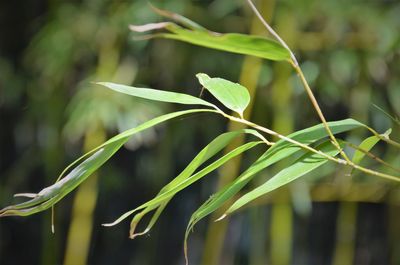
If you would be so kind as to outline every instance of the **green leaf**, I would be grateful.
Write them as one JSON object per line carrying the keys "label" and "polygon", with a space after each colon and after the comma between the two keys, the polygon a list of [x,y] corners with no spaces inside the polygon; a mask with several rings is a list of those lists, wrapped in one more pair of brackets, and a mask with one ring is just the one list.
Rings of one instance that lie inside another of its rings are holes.
{"label": "green leaf", "polygon": [[[165,29],[171,33],[161,33],[144,36],[144,39],[159,37],[178,40],[200,46],[234,53],[259,57],[260,58],[273,60],[277,61],[290,60],[290,56],[289,51],[277,42],[269,38],[265,37],[250,35],[235,33],[229,33],[223,34],[207,30],[196,23],[191,21],[190,25],[188,24],[190,20],[186,18],[186,22],[182,23],[190,28],[186,29],[172,22],[152,23],[139,26],[133,25],[129,26],[131,30],[137,32],[145,32],[157,29]],[[182,20],[178,22],[183,22]]]}
{"label": "green leaf", "polygon": [[66,176],[54,184],[42,190],[37,194],[33,194],[32,199],[22,203],[6,207],[0,210],[0,216],[13,216],[11,215],[26,216],[48,209],[77,187],[80,184],[96,170],[106,162],[123,144],[127,142],[132,135],[163,122],[176,117],[192,113],[203,112],[211,112],[207,109],[194,109],[166,114],[153,119],[113,137],[103,144],[84,155],[66,168],[69,169],[83,159],[87,158],[77,166]]}
{"label": "green leaf", "polygon": [[[232,183],[229,184],[215,194],[194,212],[191,217],[187,228],[185,242],[190,232],[196,223],[223,205],[228,200],[240,191],[257,173],[271,165],[278,162],[287,157],[288,157],[301,150],[300,147],[284,140],[280,140],[269,149],[254,163]],[[304,129],[291,134],[287,137],[308,145],[328,136],[323,124],[321,124]],[[333,134],[335,134],[355,129],[363,126],[363,124],[353,119],[346,119],[341,121],[327,122]]]}
{"label": "green leaf", "polygon": [[[262,185],[240,197],[226,212],[223,216],[227,215],[232,213],[241,207],[258,198],[259,197],[264,195],[295,180],[328,162],[329,160],[322,156],[311,152],[307,152],[306,154],[301,157],[290,166],[285,168]],[[315,148],[322,151],[322,152],[331,156],[335,156],[339,153],[338,149],[329,142],[322,143],[319,147]]]}
{"label": "green leaf", "polygon": [[[371,150],[381,139],[380,137],[373,135],[375,136],[371,136],[362,141],[359,147],[362,150],[355,150],[352,160],[355,164],[359,164],[362,161],[366,154],[362,151],[366,151],[367,152]],[[390,129],[380,136],[382,136],[386,138],[388,138],[391,132],[391,129]],[[354,171],[354,168],[352,168],[350,173],[351,175]]]}
{"label": "green leaf", "polygon": [[[169,200],[168,199],[163,202],[157,207],[148,207],[143,210],[139,213],[135,215],[131,222],[130,226],[129,237],[132,239],[136,238],[135,237],[143,235],[149,232],[154,225],[158,219],[162,212],[168,204]],[[156,208],[156,210],[148,224],[146,228],[142,232],[136,233],[135,232],[137,225],[146,214],[154,210]]]}
{"label": "green leaf", "polygon": [[189,95],[180,93],[165,91],[146,88],[140,88],[134,87],[118,84],[106,82],[99,82],[95,84],[101,85],[118,92],[137,97],[156,101],[173,103],[193,105],[202,105],[211,107],[215,108],[214,105],[202,99]]}
{"label": "green leaf", "polygon": [[[173,189],[178,186],[192,176],[195,171],[205,162],[214,156],[224,148],[237,137],[245,133],[253,135],[259,138],[264,138],[257,131],[250,129],[244,129],[236,131],[230,132],[222,134],[217,137],[197,154],[196,156],[182,172],[168,184],[162,188],[155,198],[156,198]],[[171,195],[163,199],[163,201],[158,204],[152,204],[148,206],[139,213],[135,215],[131,223],[130,236],[132,238],[146,233],[150,230],[169,201],[179,190]],[[135,233],[136,226],[145,215],[150,212],[157,209],[149,224],[144,231],[139,233]]]}
{"label": "green leaf", "polygon": [[103,164],[124,144],[116,142],[103,148],[101,148],[95,152],[70,172],[67,176],[56,183],[42,190],[30,200],[19,204],[10,206],[0,210],[0,216],[26,216],[46,210],[56,203],[80,184],[98,168]]}
{"label": "green leaf", "polygon": [[[362,141],[362,142],[359,146],[359,148],[361,148],[366,151],[368,151],[374,147],[379,141],[380,140],[379,138],[375,136],[371,136]],[[365,156],[365,155],[362,151],[358,150],[355,150],[352,160],[355,164],[359,164],[361,161]],[[353,172],[353,169],[352,170]]]}
{"label": "green leaf", "polygon": [[[119,217],[118,219],[113,222],[108,224],[103,224],[106,226],[112,226],[117,224],[125,219],[132,214],[146,208],[149,209],[155,209],[172,198],[176,193],[192,184],[211,172],[225,163],[234,157],[255,146],[264,142],[262,140],[257,142],[250,142],[238,147],[212,163],[196,173],[192,175],[182,174],[182,173],[171,182],[163,188],[163,191],[159,193],[156,197],[132,210],[127,212]],[[191,163],[199,164],[198,157],[196,157],[196,161]],[[205,149],[211,148],[213,144],[209,144]]]}
{"label": "green leaf", "polygon": [[250,95],[247,89],[243,86],[237,83],[232,82],[221,78],[211,78],[207,75],[203,73],[200,73],[196,75],[201,85],[205,88],[224,105],[228,108],[238,113],[242,117],[244,111],[248,105],[250,101]]}

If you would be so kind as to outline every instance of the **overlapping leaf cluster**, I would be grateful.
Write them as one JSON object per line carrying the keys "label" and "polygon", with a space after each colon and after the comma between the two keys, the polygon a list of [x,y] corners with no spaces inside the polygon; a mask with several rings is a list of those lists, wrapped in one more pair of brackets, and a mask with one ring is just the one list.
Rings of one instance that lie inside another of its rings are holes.
{"label": "overlapping leaf cluster", "polygon": [[[243,114],[250,101],[249,91],[241,85],[221,78],[212,78],[200,72],[197,76],[200,84],[224,106],[236,113],[239,117],[224,112],[216,105],[197,97],[185,94],[145,88],[132,87],[124,85],[104,82],[98,84],[123,94],[155,101],[189,105],[200,105],[202,108],[179,111],[160,116],[115,136],[103,144],[78,159],[66,168],[67,175],[62,174],[57,182],[36,194],[18,194],[32,199],[0,210],[0,216],[8,216],[12,215],[25,216],[49,209],[86,179],[109,159],[135,134],[174,118],[200,112],[206,112],[221,115],[233,121],[239,122],[254,128],[228,132],[218,136],[198,153],[182,172],[162,188],[154,198],[130,211],[106,226],[112,226],[135,214],[131,222],[130,238],[146,233],[151,229],[170,200],[179,192],[218,168],[233,158],[259,145],[265,146],[266,151],[249,167],[233,181],[214,194],[192,214],[185,235],[185,241],[195,224],[219,208],[236,195],[261,171],[284,159],[298,157],[291,164],[270,178],[264,183],[236,199],[221,218],[234,212],[257,198],[293,181],[318,168],[331,160],[340,163],[344,162],[336,157],[341,151],[328,140],[329,133],[326,129],[326,124],[334,135],[359,128],[370,128],[355,120],[349,119],[321,124],[298,131],[284,137],[274,132],[281,139],[275,143],[269,142],[263,133],[271,131],[261,126],[256,125],[243,119]],[[171,22],[167,22],[130,27],[136,31],[143,31],[164,29],[170,32],[150,35],[150,37],[161,37],[175,39],[207,47],[274,60],[289,60],[290,56],[288,51],[278,43],[267,38],[237,34],[221,34],[209,31],[184,17],[157,9],[160,14],[176,21],[187,27],[185,28]],[[354,155],[353,160],[344,163],[355,169],[363,169],[357,165],[373,146],[380,140],[389,138],[389,131],[383,135],[375,134],[362,143]],[[236,138],[245,134],[250,136],[256,140],[249,141],[220,157],[220,151]],[[136,232],[137,225],[145,215],[154,213],[143,232]],[[345,143],[339,140],[339,144],[343,147]]]}

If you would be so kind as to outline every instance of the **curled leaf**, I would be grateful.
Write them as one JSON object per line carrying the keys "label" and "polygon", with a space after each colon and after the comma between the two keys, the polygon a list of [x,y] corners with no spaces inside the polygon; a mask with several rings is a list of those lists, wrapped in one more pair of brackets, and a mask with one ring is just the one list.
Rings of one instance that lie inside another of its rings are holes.
{"label": "curled leaf", "polygon": [[[219,208],[230,199],[234,196],[248,183],[252,180],[255,175],[264,169],[300,151],[300,147],[283,140],[277,142],[270,148],[245,171],[232,182],[221,189],[212,196],[205,202],[192,214],[186,230],[184,243],[186,256],[187,254],[187,241],[190,232],[198,222]],[[296,132],[288,135],[288,137],[307,145],[315,142],[328,136],[323,124],[319,124]],[[328,122],[328,124],[334,134],[352,130],[364,126],[359,122],[352,119],[347,119],[339,121]],[[226,216],[220,216],[223,218]]]}
{"label": "curled leaf", "polygon": [[208,112],[211,110],[203,109],[193,109],[191,110],[181,111],[163,115],[148,121],[132,129],[126,131],[113,137],[103,144],[83,156],[75,162],[71,163],[74,165],[84,158],[87,158],[72,169],[64,178],[52,185],[42,190],[34,196],[31,194],[21,194],[32,198],[32,199],[22,203],[6,207],[0,210],[0,217],[5,216],[26,216],[43,211],[51,207],[82,183],[85,180],[96,170],[101,166],[116,152],[120,149],[122,145],[126,143],[132,135],[170,119],[187,114],[199,112]]}
{"label": "curled leaf", "polygon": [[238,33],[226,33],[224,34],[211,31],[192,21],[187,18],[169,11],[153,8],[158,14],[176,21],[187,28],[182,27],[172,22],[151,23],[141,26],[134,25],[130,27],[131,30],[137,32],[143,32],[164,29],[169,33],[163,33],[152,35],[150,37],[158,37],[178,40],[200,46],[240,54],[254,56],[265,59],[279,61],[290,60],[290,55],[289,51],[276,41],[266,37],[242,34]]}
{"label": "curled leaf", "polygon": [[132,31],[139,32],[145,32],[157,29],[161,29],[165,28],[172,23],[166,22],[161,22],[159,23],[150,23],[143,25],[130,25],[129,27]]}

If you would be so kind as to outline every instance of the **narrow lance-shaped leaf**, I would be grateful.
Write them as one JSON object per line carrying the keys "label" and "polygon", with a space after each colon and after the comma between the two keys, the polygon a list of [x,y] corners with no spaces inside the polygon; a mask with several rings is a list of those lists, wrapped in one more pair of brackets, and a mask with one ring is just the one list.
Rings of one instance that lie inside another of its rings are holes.
{"label": "narrow lance-shaped leaf", "polygon": [[[222,217],[232,213],[241,207],[258,198],[263,195],[264,195],[297,179],[328,162],[329,160],[322,156],[311,152],[308,152],[297,160],[291,166],[287,167],[274,176],[262,185],[240,197],[226,212]],[[320,150],[327,155],[334,156],[338,154],[339,150],[328,141],[320,145],[316,149]]]}
{"label": "narrow lance-shaped leaf", "polygon": [[[217,137],[204,148],[200,152],[178,176],[165,186],[164,186],[156,197],[172,189],[177,185],[181,183],[191,176],[195,171],[201,165],[219,152],[225,147],[234,139],[240,135],[243,135],[244,133],[253,135],[259,138],[264,138],[257,131],[250,129],[244,129],[236,131],[229,132],[222,134]],[[169,201],[173,196],[172,195],[159,205],[155,205],[147,207],[139,213],[135,215],[131,223],[130,235],[131,239],[138,235],[141,235],[149,231],[156,221],[164,208]],[[135,234],[135,229],[137,225],[140,221],[145,215],[153,210],[158,207],[158,208],[146,229],[143,232]]]}
{"label": "narrow lance-shaped leaf", "polygon": [[215,108],[215,105],[204,100],[190,95],[179,93],[167,91],[153,89],[147,88],[142,88],[134,87],[118,84],[106,82],[98,82],[97,84],[101,85],[118,92],[137,97],[156,101],[173,103],[193,105],[202,105]]}
{"label": "narrow lance-shaped leaf", "polygon": [[[166,199],[165,201],[161,203],[157,206],[148,207],[143,210],[139,213],[136,214],[132,219],[130,226],[129,235],[130,239],[134,239],[135,237],[143,235],[149,232],[153,226],[154,226],[158,219],[170,200],[171,199]],[[153,210],[156,209],[153,215],[145,229],[141,232],[136,233],[135,231],[138,224],[145,215]],[[107,226],[109,225],[105,225],[103,226]]]}
{"label": "narrow lance-shaped leaf", "polygon": [[[362,143],[358,147],[365,151],[370,151],[380,140],[380,138],[376,136],[371,136],[362,141]],[[365,153],[359,150],[355,150],[352,160],[355,164],[359,164],[365,156]],[[389,137],[390,133],[391,133],[391,129],[389,129],[383,134],[381,135],[384,137]]]}
{"label": "narrow lance-shaped leaf", "polygon": [[243,118],[243,113],[250,101],[250,95],[247,89],[243,86],[237,83],[232,82],[221,78],[211,78],[207,75],[203,73],[200,73],[196,75],[201,85],[205,88],[224,105],[228,108],[238,113]]}
{"label": "narrow lance-shaped leaf", "polygon": [[85,160],[71,171],[67,176],[56,183],[42,190],[30,200],[19,204],[10,206],[0,210],[0,216],[28,216],[45,210],[49,208],[60,200],[86,179],[90,175],[106,161],[121,147],[123,143],[115,142],[94,152],[90,157]]}
{"label": "narrow lance-shaped leaf", "polygon": [[290,60],[290,56],[289,51],[277,42],[269,38],[265,37],[250,35],[235,33],[229,33],[223,34],[207,30],[198,24],[188,19],[181,16],[179,18],[171,12],[161,10],[161,12],[166,12],[170,14],[168,15],[164,13],[162,15],[170,18],[188,27],[189,29],[184,28],[172,22],[152,23],[140,26],[135,25],[131,25],[130,29],[136,32],[144,32],[156,29],[165,29],[171,33],[161,33],[150,35],[146,35],[145,38],[149,38],[156,37],[173,39],[209,48],[235,53],[253,56],[261,58],[279,61]]}
{"label": "narrow lance-shaped leaf", "polygon": [[117,224],[132,214],[141,210],[148,207],[152,207],[154,209],[159,205],[169,199],[181,190],[187,187],[222,165],[234,157],[255,146],[264,142],[260,141],[258,142],[250,142],[238,147],[222,157],[188,178],[184,179],[176,183],[164,192],[158,195],[151,200],[124,214],[115,221],[109,224],[105,224],[105,226],[112,226]]}
{"label": "narrow lance-shaped leaf", "polygon": [[[240,191],[253,177],[257,173],[271,165],[301,150],[301,147],[292,144],[284,140],[280,140],[269,149],[254,163],[232,183],[226,186],[211,197],[191,216],[187,229],[185,237],[185,245],[189,233],[196,223],[223,205],[228,200]],[[307,145],[328,136],[323,124],[321,124],[315,126],[301,130],[289,135],[288,137]],[[329,122],[328,124],[334,134],[352,130],[363,126],[364,125],[355,120],[351,119],[341,120],[342,121]]]}
{"label": "narrow lance-shaped leaf", "polygon": [[[359,164],[362,161],[366,154],[364,153],[370,151],[381,139],[377,136],[373,135],[375,136],[371,136],[362,141],[360,145],[359,146],[360,150],[355,150],[352,160],[355,164]],[[391,129],[389,129],[383,134],[381,135],[384,137],[389,137],[390,133],[391,133]],[[352,168],[350,173],[351,175],[354,171],[354,168]]]}
{"label": "narrow lance-shaped leaf", "polygon": [[[207,109],[194,109],[166,114],[146,122],[134,128],[115,136],[100,146],[89,152],[90,156],[73,169],[70,173],[58,182],[40,191],[39,193],[28,197],[33,197],[31,200],[4,208],[0,212],[0,216],[8,216],[12,215],[27,216],[47,209],[56,203],[74,189],[110,158],[122,145],[128,141],[130,136],[167,120],[187,114],[201,112],[211,112]],[[82,157],[86,157],[89,155],[85,155]]]}

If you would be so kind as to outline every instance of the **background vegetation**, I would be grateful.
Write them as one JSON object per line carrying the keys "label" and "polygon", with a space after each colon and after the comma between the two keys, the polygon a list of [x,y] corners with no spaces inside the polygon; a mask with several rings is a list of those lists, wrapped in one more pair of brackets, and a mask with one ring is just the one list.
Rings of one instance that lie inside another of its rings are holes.
{"label": "background vegetation", "polygon": [[[11,1],[0,3],[0,139],[1,147],[0,170],[0,206],[9,205],[14,193],[39,190],[54,181],[62,169],[82,153],[118,132],[162,113],[170,111],[174,106],[128,98],[93,85],[90,81],[109,81],[146,86],[198,95],[201,91],[194,74],[202,72],[240,82],[248,87],[256,97],[248,114],[253,121],[271,127],[284,134],[318,123],[318,119],[293,71],[285,63],[274,63],[198,47],[169,40],[133,41],[128,24],[143,24],[160,20],[144,1],[88,0],[63,2],[28,0],[22,8]],[[181,264],[183,260],[182,246],[185,228],[191,213],[236,171],[253,161],[254,157],[246,156],[184,191],[173,199],[148,237],[128,240],[127,223],[109,229],[100,226],[155,195],[164,184],[178,174],[197,152],[228,126],[225,120],[204,113],[180,120],[176,120],[136,137],[81,188],[61,202],[56,209],[56,234],[52,236],[50,228],[50,212],[25,218],[5,218],[0,220],[0,264]],[[327,177],[321,180],[318,173],[262,198],[229,219],[219,223],[204,221],[198,225],[189,242],[191,262],[198,264],[400,264],[400,195],[398,187],[392,183],[359,174],[355,183],[343,168],[325,167]],[[398,1],[367,1],[265,0],[258,3],[259,9],[294,50],[328,120],[335,120],[353,117],[382,132],[393,126],[392,138],[400,140],[399,126],[372,105],[377,105],[396,117],[400,117],[400,22]],[[182,14],[217,32],[266,33],[244,1],[170,1],[152,1],[156,6]],[[381,144],[374,151],[396,166],[400,161],[398,151]],[[357,131],[346,137],[357,143],[366,135]],[[271,171],[264,171],[256,180],[259,184],[270,175]],[[274,170],[286,166],[280,163]]]}

